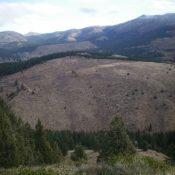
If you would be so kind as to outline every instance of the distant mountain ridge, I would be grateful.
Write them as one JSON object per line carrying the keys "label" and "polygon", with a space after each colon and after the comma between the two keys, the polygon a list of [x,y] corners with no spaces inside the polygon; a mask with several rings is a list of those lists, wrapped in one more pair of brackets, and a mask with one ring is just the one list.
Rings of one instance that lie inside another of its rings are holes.
{"label": "distant mountain ridge", "polygon": [[0,57],[5,59],[10,58],[21,58],[21,59],[34,57],[41,56],[53,53],[65,51],[78,50],[89,50],[99,52],[109,52],[113,54],[118,54],[126,56],[130,58],[141,58],[154,60],[154,59],[166,61],[168,60],[175,61],[175,51],[174,47],[175,41],[175,13],[169,13],[171,14],[149,16],[143,15],[137,18],[127,22],[120,24],[112,26],[107,26],[101,27],[99,26],[89,27],[81,29],[73,29],[65,31],[50,33],[42,34],[30,33],[26,35],[22,35],[16,32],[0,32]]}

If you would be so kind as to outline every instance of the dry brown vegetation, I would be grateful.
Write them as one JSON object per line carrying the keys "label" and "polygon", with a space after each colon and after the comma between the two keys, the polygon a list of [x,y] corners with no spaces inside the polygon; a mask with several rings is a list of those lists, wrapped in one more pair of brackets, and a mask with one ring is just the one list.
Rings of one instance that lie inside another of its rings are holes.
{"label": "dry brown vegetation", "polygon": [[[111,60],[99,60],[74,57],[71,58],[68,57],[60,59],[56,59],[33,67],[24,71],[3,78],[0,83],[3,90],[0,94],[8,103],[17,114],[34,126],[39,117],[46,128],[52,129],[91,130],[103,129],[107,127],[112,118],[116,115],[121,116],[127,128],[131,130],[144,130],[156,132],[159,131],[169,131],[174,130],[175,126],[175,65],[160,63]],[[8,96],[13,92],[18,92],[12,96]]]}

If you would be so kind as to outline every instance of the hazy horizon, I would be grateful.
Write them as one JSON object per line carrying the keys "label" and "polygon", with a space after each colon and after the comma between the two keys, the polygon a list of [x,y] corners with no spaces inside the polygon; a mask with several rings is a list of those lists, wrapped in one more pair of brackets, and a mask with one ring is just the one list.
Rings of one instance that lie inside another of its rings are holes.
{"label": "hazy horizon", "polygon": [[31,32],[42,33],[48,33],[58,31],[63,31],[71,29],[80,29],[85,27],[94,26],[101,26],[114,25],[128,21],[138,17],[142,15],[160,15],[168,13],[175,13],[175,0],[145,0],[141,1],[137,0],[123,0],[122,2],[118,0],[66,0],[62,1],[58,0],[38,0],[37,2],[33,0],[26,0],[25,2],[21,0],[0,0],[0,31],[15,31],[24,34]]}

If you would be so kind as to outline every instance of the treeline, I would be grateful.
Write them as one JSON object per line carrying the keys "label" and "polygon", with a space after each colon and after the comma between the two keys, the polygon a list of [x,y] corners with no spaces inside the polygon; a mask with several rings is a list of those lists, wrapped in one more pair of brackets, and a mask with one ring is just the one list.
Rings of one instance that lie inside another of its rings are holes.
{"label": "treeline", "polygon": [[38,123],[36,125],[36,129],[31,129],[30,125],[26,123],[24,123],[18,118],[14,115],[4,102],[0,98],[0,167],[11,167],[21,165],[30,165],[48,163],[52,163],[60,161],[61,157],[61,152],[56,142],[49,142],[47,135],[45,131],[42,126],[41,122],[38,119]]}
{"label": "treeline", "polygon": [[[50,141],[56,141],[58,144],[64,155],[66,155],[66,154],[68,150],[72,150],[77,145],[81,145],[85,147],[87,149],[92,149],[97,151],[101,151],[102,147],[107,145],[107,142],[106,133],[105,131],[91,132],[76,132],[68,130],[64,130],[66,131],[48,131],[48,136]],[[145,151],[149,149],[155,150],[163,153],[175,160],[175,132],[163,133],[154,133],[134,132],[128,132],[128,134],[133,143],[134,143],[135,147],[145,150]]]}
{"label": "treeline", "polygon": [[[80,154],[81,156],[79,157],[84,157],[83,154],[84,154],[81,146],[82,146],[86,149],[92,149],[99,152],[98,161],[105,161],[110,159],[114,156],[119,155],[130,155],[135,153],[135,149],[134,145],[130,139],[124,127],[123,123],[121,119],[117,117],[115,117],[112,121],[110,125],[108,130],[104,131],[94,132],[76,132],[65,130],[67,131],[48,131],[48,135],[50,142],[54,142],[53,141],[57,143],[61,149],[63,154],[66,155],[68,150],[70,150],[75,149],[75,153]],[[76,155],[72,155],[74,160],[75,156]]]}
{"label": "treeline", "polygon": [[78,132],[68,130],[58,131],[53,131],[49,130],[48,132],[47,130],[49,140],[50,142],[54,142],[55,140],[59,146],[64,156],[65,155],[66,155],[68,150],[72,150],[74,149],[76,145],[81,145],[87,149],[98,150],[99,150],[99,148],[103,132],[82,132],[84,131]]}
{"label": "treeline", "polygon": [[152,59],[152,57],[149,59],[144,59],[132,57],[128,58],[120,58],[112,57],[112,52],[103,52],[103,53],[91,51],[92,52],[69,51],[71,52],[65,52],[57,53],[45,56],[33,58],[30,59],[25,61],[10,62],[2,63],[0,65],[0,77],[3,76],[12,74],[18,72],[22,71],[31,67],[38,64],[41,64],[47,61],[58,58],[62,58],[68,56],[71,58],[73,56],[82,56],[89,59],[89,58],[96,59],[116,59],[125,60],[142,61],[148,61],[161,62],[161,60],[159,59]]}
{"label": "treeline", "polygon": [[[73,157],[77,159],[77,155],[82,155],[83,151],[82,148],[91,149],[98,151],[101,159],[107,159],[105,158],[114,154],[128,154],[133,151],[134,153],[134,147],[127,134],[123,126],[122,122],[117,118],[112,122],[108,131],[92,132],[83,132],[61,131],[46,131],[43,127],[39,119],[34,129],[32,129],[28,123],[24,123],[17,117],[15,115],[4,102],[4,101],[0,99],[0,167],[10,167],[22,165],[29,165],[50,164],[60,162],[69,150],[75,149],[75,153],[78,152]],[[116,149],[116,145],[117,147],[117,152]]]}
{"label": "treeline", "polygon": [[141,149],[145,150],[150,149],[155,150],[159,152],[161,152],[169,156],[173,159],[175,160],[175,132],[159,133],[155,133],[149,134],[151,133],[147,133],[139,132],[139,131],[135,133],[129,133],[130,137],[133,141],[135,144],[135,146]]}
{"label": "treeline", "polygon": [[84,52],[75,51],[71,51],[69,52],[64,52],[52,54],[45,56],[33,58],[30,59],[25,61],[10,62],[2,63],[0,65],[0,77],[3,76],[12,74],[18,72],[22,71],[31,67],[38,64],[41,64],[47,61],[58,58],[62,58],[68,56],[71,58],[73,56],[82,56],[88,58],[100,59],[98,58],[110,59],[107,57],[111,55],[108,53],[101,53],[89,52],[85,54],[82,53]]}
{"label": "treeline", "polygon": [[107,160],[112,157],[116,155],[124,155],[133,154],[135,151],[135,147],[140,148],[144,150],[151,149],[159,151],[164,153],[168,155],[173,159],[175,159],[175,132],[169,133],[157,133],[153,134],[137,132],[135,133],[127,133],[120,118],[115,118],[110,125],[109,129],[105,131],[91,132],[87,132],[61,131],[55,131],[45,130],[39,119],[34,129],[32,129],[28,123],[24,123],[17,117],[15,115],[4,102],[4,101],[0,99],[0,167],[11,167],[21,165],[28,165],[49,164],[59,162],[62,160],[63,156],[65,156],[69,150],[73,150],[79,145],[87,149],[92,149],[99,152],[98,160]]}
{"label": "treeline", "polygon": [[61,58],[67,56],[71,56],[76,55],[76,52],[65,52],[61,53],[58,53],[45,56],[42,57],[32,58],[28,60],[24,61],[13,62],[1,63],[0,66],[0,77],[2,76],[11,74],[22,71],[33,66],[37,64],[40,64],[45,62],[49,60],[51,60],[57,58]]}

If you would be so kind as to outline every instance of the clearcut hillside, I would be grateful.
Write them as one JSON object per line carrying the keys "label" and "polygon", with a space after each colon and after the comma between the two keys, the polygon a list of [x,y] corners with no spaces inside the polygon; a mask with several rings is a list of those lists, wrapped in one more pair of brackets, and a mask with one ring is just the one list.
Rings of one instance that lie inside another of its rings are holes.
{"label": "clearcut hillside", "polygon": [[75,130],[98,130],[107,128],[109,123],[114,116],[117,115],[122,117],[126,127],[130,130],[139,130],[153,132],[160,132],[171,131],[175,129],[175,65],[171,64],[147,62],[143,62],[97,59],[86,59],[82,57],[64,57],[66,58],[52,60],[12,75],[1,78],[0,83],[0,94],[8,103],[15,112],[25,121],[27,121],[34,127],[39,117],[46,128],[56,130],[68,129]]}

